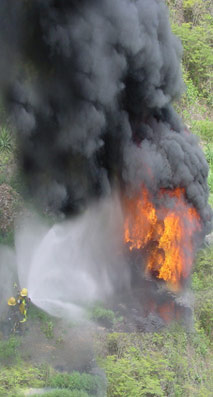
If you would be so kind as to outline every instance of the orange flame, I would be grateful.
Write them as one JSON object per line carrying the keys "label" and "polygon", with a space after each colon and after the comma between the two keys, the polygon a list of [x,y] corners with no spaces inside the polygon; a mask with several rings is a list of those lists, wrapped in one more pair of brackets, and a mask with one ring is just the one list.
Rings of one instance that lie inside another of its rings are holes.
{"label": "orange flame", "polygon": [[146,272],[151,274],[160,279],[165,280],[172,289],[180,289],[181,281],[189,276],[193,262],[194,246],[194,237],[196,233],[201,231],[201,222],[200,217],[195,208],[191,207],[186,201],[185,196],[185,190],[182,188],[177,188],[172,191],[164,189],[161,189],[158,195],[159,204],[165,203],[156,208],[149,192],[144,186],[140,195],[136,198],[125,199],[125,211],[126,215],[125,219],[124,238],[125,242],[128,243],[130,251],[134,248],[139,249],[146,249],[147,259]]}

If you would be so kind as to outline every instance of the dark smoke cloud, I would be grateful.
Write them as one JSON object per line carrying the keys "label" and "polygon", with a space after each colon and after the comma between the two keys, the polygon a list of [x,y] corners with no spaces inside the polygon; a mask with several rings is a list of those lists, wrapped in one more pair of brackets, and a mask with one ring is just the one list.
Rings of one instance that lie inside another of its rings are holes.
{"label": "dark smoke cloud", "polygon": [[[188,200],[199,210],[207,230],[211,222],[211,213],[207,203],[208,197],[207,178],[208,168],[203,154],[195,138],[185,130],[171,104],[181,93],[183,88],[180,69],[181,45],[178,39],[171,33],[166,6],[159,0],[48,0],[15,1],[14,17],[4,0],[0,7],[1,20],[5,20],[3,54],[4,62],[2,67],[5,71],[5,63],[8,59],[7,69],[12,76],[15,72],[8,66],[15,57],[16,80],[7,86],[6,93],[11,116],[16,127],[20,154],[20,161],[33,195],[37,194],[49,205],[68,214],[82,209],[95,197],[108,194],[115,183],[134,191],[144,182],[155,192],[161,187],[172,188],[179,186],[185,187]],[[12,43],[12,59],[8,52]]]}

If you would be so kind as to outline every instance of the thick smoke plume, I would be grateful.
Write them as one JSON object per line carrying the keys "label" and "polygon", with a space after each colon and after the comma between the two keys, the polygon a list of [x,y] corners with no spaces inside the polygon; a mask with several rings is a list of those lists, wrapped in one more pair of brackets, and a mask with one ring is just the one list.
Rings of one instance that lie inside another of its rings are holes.
{"label": "thick smoke plume", "polygon": [[3,58],[1,83],[6,95],[11,117],[16,126],[21,165],[32,193],[43,199],[44,204],[68,214],[81,211],[95,198],[107,195],[115,185],[129,193],[136,191],[145,183],[154,194],[161,188],[173,189],[178,186],[185,188],[187,200],[200,212],[206,234],[211,225],[211,211],[207,204],[208,196],[207,178],[208,167],[203,154],[195,138],[185,128],[170,104],[181,94],[183,86],[180,73],[181,43],[171,32],[166,5],[160,0],[58,0],[15,1],[11,12],[9,1],[2,0],[0,6]]}

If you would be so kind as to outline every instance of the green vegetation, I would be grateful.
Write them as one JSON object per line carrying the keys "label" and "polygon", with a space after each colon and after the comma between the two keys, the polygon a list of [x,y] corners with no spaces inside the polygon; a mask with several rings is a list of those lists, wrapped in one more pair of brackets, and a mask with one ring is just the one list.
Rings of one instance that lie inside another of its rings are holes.
{"label": "green vegetation", "polygon": [[71,374],[56,374],[49,378],[48,385],[52,388],[68,389],[72,391],[82,391],[96,396],[97,395],[102,397],[103,396],[102,391],[103,393],[104,385],[102,380],[99,376],[95,376],[85,373],[81,374],[78,372],[74,372]]}
{"label": "green vegetation", "polygon": [[209,166],[209,175],[208,180],[210,192],[209,202],[213,207],[213,114],[212,110],[213,100],[213,92],[212,88],[213,74],[213,53],[212,48],[213,26],[213,14],[210,0],[182,0],[181,2],[177,0],[166,0],[169,6],[171,18],[171,24],[173,32],[181,39],[183,47],[183,58],[182,62],[183,76],[186,87],[186,91],[180,101],[175,106],[190,130],[199,137],[203,146]]}
{"label": "green vegetation", "polygon": [[169,330],[161,333],[149,334],[111,334],[107,336],[105,344],[108,353],[106,357],[102,359],[102,365],[106,371],[108,382],[108,396],[113,397],[124,396],[128,397],[151,396],[211,396],[213,384],[213,379],[211,367],[211,360],[208,354],[209,343],[203,332],[196,332],[188,333],[179,326],[175,325]]}
{"label": "green vegetation", "polygon": [[111,326],[115,323],[116,319],[115,313],[111,310],[107,309],[100,303],[97,304],[89,310],[89,318],[94,321],[95,321],[104,326],[109,327],[113,327]]}
{"label": "green vegetation", "polygon": [[19,360],[20,356],[18,349],[20,342],[17,338],[13,337],[12,337],[7,340],[0,341],[0,366],[4,365],[8,365],[11,363],[17,362]]}
{"label": "green vegetation", "polygon": [[[52,391],[42,394],[43,397],[90,397],[86,392],[77,390],[70,391],[65,389],[61,389],[61,390]],[[33,396],[35,397],[39,397],[42,395],[37,395],[37,394]]]}
{"label": "green vegetation", "polygon": [[209,168],[208,180],[209,190],[210,194],[209,199],[210,204],[213,206],[213,141],[205,144],[204,145],[204,150],[207,162],[208,162]]}
{"label": "green vegetation", "polygon": [[195,293],[195,313],[198,324],[200,330],[204,330],[205,334],[207,335],[211,342],[213,342],[213,309],[212,311],[213,303],[213,291],[212,287],[213,283],[213,245],[211,247],[201,250],[198,255],[193,275],[192,282],[193,289]]}
{"label": "green vegetation", "polygon": [[1,368],[0,375],[0,397],[6,397],[4,396],[12,397],[23,396],[21,390],[31,387],[39,388],[44,386],[44,373],[41,368],[31,367],[33,366],[26,365],[19,363],[19,365],[13,366],[8,368],[8,367]]}
{"label": "green vegetation", "polygon": [[[97,357],[99,364],[105,371],[107,378],[107,397],[138,397],[142,396],[183,397],[211,397],[213,388],[213,362],[212,358],[213,336],[213,245],[199,250],[192,278],[192,286],[195,298],[194,311],[194,328],[190,331],[176,324],[159,333],[107,333],[106,329],[99,335],[95,336],[97,347]],[[213,96],[212,86],[213,70],[213,53],[212,49],[213,23],[211,0],[167,0],[170,10],[172,31],[182,40],[184,50],[182,68],[186,90],[182,98],[175,106],[189,129],[197,135],[204,150],[209,167],[208,181],[210,193],[210,204],[213,204],[213,114],[212,110]],[[59,373],[48,365],[37,365],[29,359],[28,352],[24,350],[24,338],[11,337],[6,340],[0,340],[0,397],[23,397],[23,392],[28,388],[54,388],[42,395],[46,397],[85,397],[104,396],[104,382],[100,377],[85,373],[74,372],[70,373]],[[13,165],[15,144],[7,124],[4,108],[0,103],[1,126],[0,131],[0,185],[5,183],[12,187],[15,192],[22,193],[25,188],[23,177]],[[28,320],[40,330],[47,346],[63,345],[63,339],[57,331],[57,320],[31,304]],[[99,303],[87,311],[89,318],[103,326],[112,330],[114,325],[120,320],[113,311]],[[0,244],[14,245],[14,239],[12,228],[0,232]]]}
{"label": "green vegetation", "polygon": [[213,55],[212,48],[213,26],[213,15],[211,11],[211,0],[182,0],[181,2],[177,0],[167,0],[170,10],[171,16],[172,30],[181,40],[184,48],[183,59],[183,64],[184,68],[187,72],[189,77],[199,93],[199,96],[205,98],[207,104],[212,106],[213,102],[212,86],[213,72]]}
{"label": "green vegetation", "polygon": [[211,44],[213,33],[213,18],[209,14],[204,16],[199,25],[195,25],[191,22],[187,22],[180,25],[176,24],[172,24],[173,31],[177,36],[181,38],[184,48],[183,62],[184,66],[188,72],[191,79],[194,84],[200,91],[200,95],[207,99],[209,105],[212,104],[212,93],[209,97],[209,86],[210,82],[213,77],[212,64],[213,66],[213,54]]}
{"label": "green vegetation", "polygon": [[76,397],[88,397],[93,396],[104,397],[104,386],[103,381],[100,377],[84,373],[74,372],[70,374],[64,373],[63,374],[55,372],[53,376],[50,374],[54,372],[52,369],[45,366],[34,366],[25,364],[21,359],[18,364],[14,364],[11,366],[5,366],[1,368],[0,375],[0,397],[6,397],[4,396],[12,397],[23,396],[23,390],[30,388],[51,388],[56,389],[43,394],[46,396],[55,397],[59,396]]}
{"label": "green vegetation", "polygon": [[8,152],[12,151],[13,146],[12,143],[12,139],[10,131],[9,131],[5,126],[0,129],[0,151],[8,151]]}

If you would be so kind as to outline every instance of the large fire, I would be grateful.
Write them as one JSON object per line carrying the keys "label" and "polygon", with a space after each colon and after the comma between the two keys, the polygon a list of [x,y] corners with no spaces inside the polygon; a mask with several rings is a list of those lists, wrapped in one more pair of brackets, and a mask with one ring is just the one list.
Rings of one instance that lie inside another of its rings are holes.
{"label": "large fire", "polygon": [[188,277],[191,270],[194,257],[195,241],[195,237],[201,230],[201,222],[200,217],[195,208],[191,207],[186,201],[185,196],[185,190],[182,188],[177,188],[173,190],[161,189],[158,195],[158,206],[155,205],[151,195],[145,186],[143,187],[140,194],[135,198],[129,198],[125,200],[125,231],[124,238],[130,250],[137,249],[144,249],[144,254],[146,257],[146,272],[160,279],[165,280],[170,288],[175,289],[179,289],[182,281]]}

